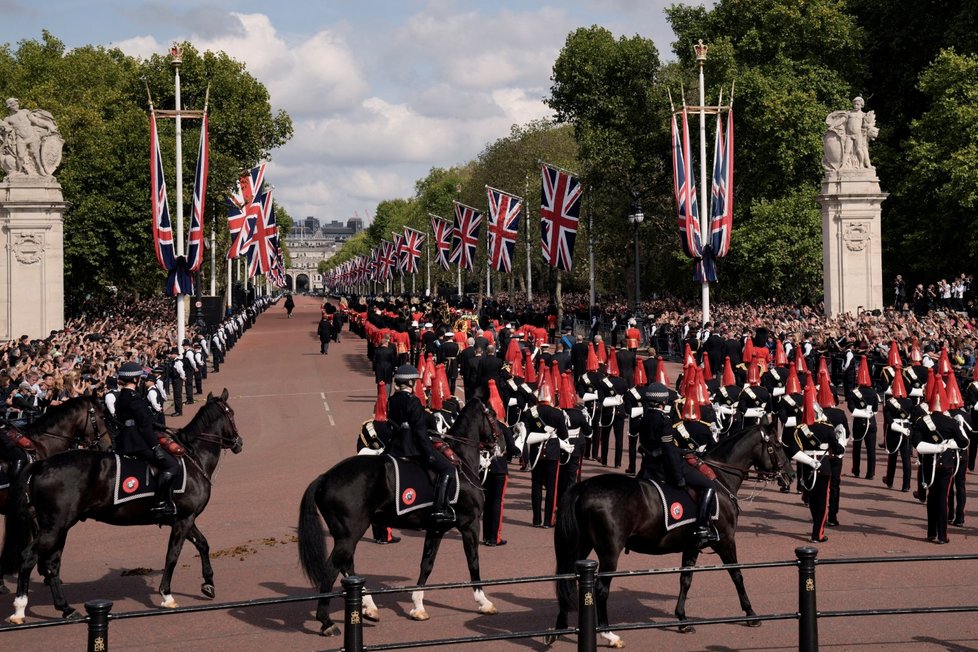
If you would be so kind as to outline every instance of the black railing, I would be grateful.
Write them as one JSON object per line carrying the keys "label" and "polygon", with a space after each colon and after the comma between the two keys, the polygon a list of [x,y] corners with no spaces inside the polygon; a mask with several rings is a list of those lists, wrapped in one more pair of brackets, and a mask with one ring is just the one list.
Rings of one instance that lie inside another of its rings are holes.
{"label": "black railing", "polygon": [[[909,563],[978,560],[978,554],[855,558],[818,560],[815,547],[795,548],[796,560],[634,571],[620,571],[598,574],[595,560],[582,560],[575,563],[575,573],[568,574],[482,581],[479,586],[513,585],[576,579],[578,586],[578,621],[576,627],[437,639],[370,645],[365,644],[363,634],[363,616],[364,579],[355,576],[342,579],[343,590],[338,592],[232,602],[164,610],[146,610],[111,614],[111,601],[97,600],[84,603],[88,615],[83,619],[60,619],[15,626],[0,627],[0,633],[72,624],[88,623],[88,651],[109,652],[109,624],[114,620],[149,617],[168,617],[182,614],[314,601],[323,598],[344,598],[343,652],[355,652],[404,649],[576,634],[579,651],[595,652],[598,633],[610,631],[628,631],[737,623],[798,620],[798,648],[800,652],[818,651],[818,623],[821,618],[869,617],[934,613],[957,613],[978,612],[978,605],[870,609],[818,612],[817,607],[816,567],[847,564]],[[748,616],[742,615],[711,618],[617,624],[612,627],[598,627],[595,600],[595,583],[599,577],[616,578],[698,572],[765,569],[795,567],[798,571],[798,610],[793,612]],[[470,582],[376,589],[372,595],[466,588],[474,588]]]}

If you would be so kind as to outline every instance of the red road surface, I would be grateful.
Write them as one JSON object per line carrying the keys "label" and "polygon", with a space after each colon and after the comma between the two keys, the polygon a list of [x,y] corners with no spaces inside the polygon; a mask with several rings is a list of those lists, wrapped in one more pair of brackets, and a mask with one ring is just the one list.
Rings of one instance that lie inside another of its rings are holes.
{"label": "red road surface", "polygon": [[[294,538],[299,499],[310,480],[354,451],[358,426],[372,415],[375,391],[365,354],[365,343],[348,333],[322,357],[315,334],[320,305],[315,299],[297,296],[295,316],[289,321],[280,305],[266,312],[229,355],[227,364],[205,381],[205,390],[217,392],[227,386],[245,446],[241,455],[226,455],[216,474],[211,502],[197,523],[211,543],[218,601],[306,595],[313,591],[299,569]],[[223,651],[339,649],[342,639],[322,639],[311,603],[112,622],[109,642],[114,650]],[[169,531],[150,527],[124,528],[84,522],[70,531],[62,568],[68,600],[80,609],[84,601],[102,597],[114,601],[113,613],[150,609],[159,603],[158,584]],[[965,528],[951,528],[951,545],[937,547],[925,541],[925,509],[906,494],[884,489],[879,467],[874,481],[843,476],[841,526],[828,531],[831,541],[818,547],[823,558],[976,553],[973,515]],[[416,623],[406,617],[411,604],[408,594],[377,597],[383,620],[364,629],[366,644],[550,628],[556,614],[552,582],[491,588],[486,592],[501,612],[495,616],[479,616],[469,589],[426,593],[430,622]],[[922,605],[973,605],[978,603],[978,562],[946,562],[910,565],[825,566],[818,569],[818,606],[822,611]],[[975,614],[820,620],[820,645],[826,649],[935,650],[978,650],[978,627]],[[742,488],[743,509],[737,538],[742,562],[794,559],[793,549],[808,542],[809,514],[795,493],[781,494],[774,485]],[[512,471],[502,534],[508,546],[479,550],[483,577],[494,579],[553,573],[552,532],[529,527],[529,473]],[[671,631],[620,632],[629,648],[643,650],[789,650],[797,647],[797,622],[784,620],[753,629],[738,625],[702,626],[694,635]],[[612,623],[671,620],[678,587],[678,576],[616,579],[609,602]],[[419,532],[401,532],[401,544],[380,547],[365,539],[357,552],[357,569],[369,587],[411,585],[416,581],[423,537]],[[758,614],[793,612],[797,607],[797,571],[793,568],[745,572],[747,590]],[[740,614],[736,593],[725,572],[696,575],[686,610],[690,618]],[[34,630],[0,631],[0,642],[5,650],[77,650],[85,647],[84,624]],[[209,603],[200,593],[199,561],[192,546],[185,545],[172,590],[182,607]],[[444,543],[429,583],[465,581],[468,577],[458,536],[450,533]],[[56,618],[49,592],[35,577],[28,614],[29,623]],[[677,566],[679,556],[651,557],[633,554],[622,557],[620,570]],[[544,649],[541,639],[472,645],[465,649]],[[0,616],[12,614],[12,595],[0,596]],[[576,649],[573,637],[553,646],[560,651]],[[341,601],[333,601],[334,620],[342,620]],[[718,564],[716,555],[702,555],[700,564]],[[586,474],[605,470],[588,461]]]}

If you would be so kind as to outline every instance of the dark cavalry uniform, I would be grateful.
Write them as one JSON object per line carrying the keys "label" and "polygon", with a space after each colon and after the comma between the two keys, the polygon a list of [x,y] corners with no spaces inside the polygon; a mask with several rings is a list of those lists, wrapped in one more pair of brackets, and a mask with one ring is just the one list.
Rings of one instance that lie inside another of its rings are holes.
{"label": "dark cavalry uniform", "polygon": [[887,467],[883,482],[887,487],[891,487],[895,482],[896,463],[899,456],[902,469],[902,478],[901,491],[909,492],[911,484],[910,436],[911,418],[914,406],[911,400],[907,398],[896,398],[891,396],[883,403],[884,421],[884,444],[887,455]]}
{"label": "dark cavalry uniform", "polygon": [[569,408],[564,410],[568,424],[568,442],[574,446],[573,451],[563,456],[559,467],[556,498],[558,506],[565,491],[580,480],[581,462],[586,443],[593,436],[590,423],[584,411],[579,408]]}
{"label": "dark cavalry uniform", "polygon": [[511,428],[499,424],[506,443],[506,455],[502,457],[493,457],[482,484],[485,492],[485,499],[482,524],[482,545],[492,546],[505,545],[506,541],[501,538],[505,494],[508,483],[508,459],[520,454],[516,447]]}
{"label": "dark cavalry uniform", "polygon": [[926,492],[927,512],[927,538],[937,543],[947,543],[948,505],[948,495],[953,476],[961,463],[960,452],[968,447],[969,441],[953,418],[943,413],[934,413],[921,415],[914,423],[910,441],[920,454],[922,486]]}
{"label": "dark cavalry uniform", "polygon": [[116,450],[121,454],[144,460],[156,468],[159,472],[156,498],[159,506],[163,503],[172,503],[172,483],[180,468],[178,462],[160,446],[154,431],[154,420],[152,411],[146,399],[130,388],[126,387],[121,390],[115,404],[116,414],[121,428],[116,439]]}
{"label": "dark cavalry uniform", "polygon": [[[831,463],[825,458],[831,455],[841,456],[846,449],[839,443],[834,427],[825,422],[817,422],[809,426],[802,424],[793,428],[788,428],[782,440],[788,451],[788,456],[797,461],[804,461],[806,465],[802,467],[805,473],[802,484],[808,491],[808,503],[813,522],[811,539],[813,543],[827,541],[824,530],[828,517],[831,474]],[[817,469],[811,467],[809,460],[819,465]]]}
{"label": "dark cavalry uniform", "polygon": [[873,479],[875,473],[876,457],[877,433],[876,413],[880,407],[878,394],[872,387],[857,387],[847,394],[847,405],[853,416],[853,424],[852,475],[858,477],[861,469],[861,452],[864,445],[866,450],[866,479]]}
{"label": "dark cavalry uniform", "polygon": [[532,524],[536,527],[551,527],[554,523],[557,500],[557,490],[561,453],[559,440],[567,442],[569,435],[563,411],[548,405],[541,404],[532,407],[524,413],[523,420],[531,434],[545,432],[548,426],[554,429],[556,435],[543,442],[529,446],[527,456],[532,467],[531,476],[531,494]]}
{"label": "dark cavalry uniform", "polygon": [[390,345],[377,347],[374,352],[373,366],[374,370],[376,383],[383,381],[390,387],[392,382],[395,368],[395,351]]}
{"label": "dark cavalry uniform", "polygon": [[446,339],[439,348],[436,358],[438,363],[445,365],[445,371],[448,379],[450,392],[454,394],[456,390],[458,371],[457,359],[459,355],[459,345],[453,340]]}

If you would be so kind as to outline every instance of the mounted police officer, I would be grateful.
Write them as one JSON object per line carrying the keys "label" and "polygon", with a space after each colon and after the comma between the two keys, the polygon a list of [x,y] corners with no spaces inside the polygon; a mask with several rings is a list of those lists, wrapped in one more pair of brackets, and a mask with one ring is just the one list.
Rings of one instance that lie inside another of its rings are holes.
{"label": "mounted police officer", "polygon": [[689,393],[683,403],[682,419],[674,424],[666,432],[662,440],[665,464],[668,477],[677,479],[675,486],[681,489],[691,486],[699,490],[699,508],[695,533],[700,547],[719,541],[719,535],[710,523],[716,507],[715,500],[716,488],[714,480],[699,469],[706,466],[700,460],[698,455],[705,451],[708,445],[715,443],[713,433],[709,425],[700,419],[699,407],[693,394]]}
{"label": "mounted police officer", "polygon": [[417,461],[420,465],[438,474],[435,484],[435,501],[431,517],[436,525],[452,525],[455,521],[455,514],[448,501],[448,491],[450,479],[455,468],[447,458],[436,451],[427,433],[425,410],[421,402],[413,392],[413,384],[421,376],[414,366],[405,364],[398,367],[393,377],[395,388],[388,402],[388,418],[397,428],[387,452],[396,457],[404,457]]}
{"label": "mounted police officer", "polygon": [[143,375],[143,370],[137,362],[127,362],[120,367],[118,375],[122,388],[116,401],[116,414],[121,426],[116,442],[116,449],[119,453],[146,461],[159,471],[156,494],[156,505],[149,511],[156,517],[162,519],[175,517],[176,513],[172,495],[172,487],[173,481],[179,471],[179,465],[175,459],[160,446],[154,431],[154,421],[152,411],[145,398],[138,393],[136,388]]}

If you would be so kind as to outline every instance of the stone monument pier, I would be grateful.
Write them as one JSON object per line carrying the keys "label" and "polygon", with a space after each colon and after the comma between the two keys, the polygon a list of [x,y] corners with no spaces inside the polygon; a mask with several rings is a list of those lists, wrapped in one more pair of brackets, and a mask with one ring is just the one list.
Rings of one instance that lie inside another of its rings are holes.
{"label": "stone monument pier", "polygon": [[847,312],[855,315],[862,311],[875,310],[884,308],[882,276],[881,204],[888,195],[881,191],[878,178],[869,158],[868,143],[878,135],[874,112],[862,112],[863,100],[858,97],[853,100],[853,111],[835,111],[826,118],[828,129],[823,137],[825,153],[823,160],[824,174],[818,198],[822,211],[824,297],[825,315],[831,317]]}
{"label": "stone monument pier", "polygon": [[25,334],[33,338],[45,337],[52,331],[64,328],[64,269],[63,218],[66,207],[60,185],[52,174],[60,163],[63,142],[51,114],[46,111],[20,109],[17,99],[11,98],[5,102],[10,115],[0,121],[0,164],[6,176],[0,185],[0,339],[15,339]]}

